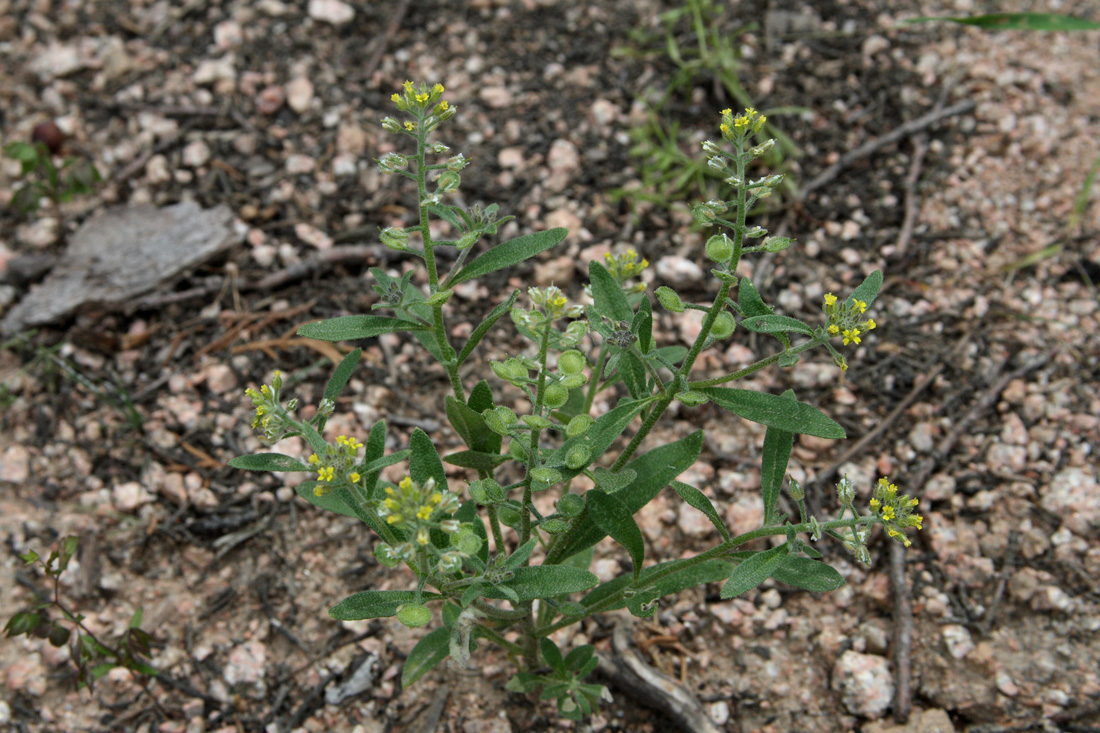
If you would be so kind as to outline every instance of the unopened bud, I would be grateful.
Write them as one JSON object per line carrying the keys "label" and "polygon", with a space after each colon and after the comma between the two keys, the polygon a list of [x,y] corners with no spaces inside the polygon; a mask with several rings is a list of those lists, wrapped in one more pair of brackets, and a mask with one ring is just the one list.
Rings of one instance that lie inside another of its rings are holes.
{"label": "unopened bud", "polygon": [[775,144],[775,139],[770,139],[750,149],[750,153],[755,157],[760,157],[769,151]]}
{"label": "unopened bud", "polygon": [[658,300],[663,307],[670,312],[681,313],[685,312],[685,305],[677,293],[667,286],[660,286],[655,292]]}
{"label": "unopened bud", "polygon": [[380,238],[383,245],[390,249],[398,251],[407,251],[408,232],[401,228],[388,227],[381,231]]}
{"label": "unopened bud", "polygon": [[793,243],[793,239],[786,237],[767,237],[762,244],[765,251],[774,253],[783,251]]}

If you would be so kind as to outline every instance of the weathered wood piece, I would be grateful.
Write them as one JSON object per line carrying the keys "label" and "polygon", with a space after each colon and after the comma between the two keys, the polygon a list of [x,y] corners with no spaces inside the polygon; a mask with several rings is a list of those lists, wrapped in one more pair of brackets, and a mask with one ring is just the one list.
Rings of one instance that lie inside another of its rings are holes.
{"label": "weathered wood piece", "polygon": [[245,229],[235,226],[233,212],[225,204],[204,211],[196,202],[186,201],[162,209],[148,204],[108,209],[82,225],[69,241],[69,246],[46,279],[32,289],[0,322],[0,331],[9,334],[31,326],[46,325],[71,315],[86,305],[117,307],[169,283],[186,270],[201,264],[243,240]]}

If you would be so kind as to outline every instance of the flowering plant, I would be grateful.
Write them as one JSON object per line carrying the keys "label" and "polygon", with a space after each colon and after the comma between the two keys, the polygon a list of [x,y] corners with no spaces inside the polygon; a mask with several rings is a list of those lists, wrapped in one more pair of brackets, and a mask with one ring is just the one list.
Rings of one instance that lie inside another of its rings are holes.
{"label": "flowering plant", "polygon": [[[724,386],[773,364],[791,368],[805,352],[823,345],[842,370],[848,363],[831,341],[853,346],[876,324],[864,316],[879,291],[883,276],[876,270],[845,299],[826,294],[823,324],[813,325],[772,312],[749,278],[734,274],[744,254],[782,251],[793,242],[746,223],[747,212],[780,183],[782,176],[748,177],[749,164],[772,148],[774,141],[755,142],[766,120],[753,109],[721,112],[721,142],[704,142],[709,165],[725,173],[734,197],[697,204],[692,213],[700,224],[725,230],[708,238],[704,249],[718,287],[710,304],[687,303],[669,286],[656,289],[656,301],[669,312],[701,311],[703,322],[692,346],[660,345],[653,332],[653,305],[639,276],[649,264],[632,250],[589,265],[588,304],[572,303],[558,286],[515,291],[480,319],[460,349],[451,344],[447,305],[455,286],[534,257],[566,238],[563,228],[525,235],[489,248],[467,262],[476,242],[497,233],[496,207],[466,209],[447,203],[468,160],[429,138],[456,110],[442,98],[444,88],[408,83],[392,100],[405,119],[385,118],[381,126],[415,144],[415,154],[388,153],[379,161],[382,171],[409,179],[418,189],[418,223],[382,230],[381,242],[426,266],[427,292],[413,284],[411,268],[398,277],[373,268],[379,300],[373,307],[393,315],[349,315],[301,327],[300,335],[330,341],[352,341],[400,331],[411,333],[446,370],[451,390],[440,408],[467,448],[441,457],[428,434],[414,429],[407,449],[385,455],[386,421],[374,424],[364,444],[346,435],[327,440],[325,424],[361,355],[355,348],[339,364],[312,419],[295,418],[296,400],[283,403],[281,375],[248,394],[255,409],[254,425],[269,443],[300,435],[313,451],[305,460],[266,452],[235,458],[232,466],[253,470],[315,472],[297,493],[319,507],[359,519],[379,536],[373,551],[384,566],[407,565],[416,581],[409,590],[365,591],[348,597],[329,610],[337,620],[395,616],[410,628],[430,624],[435,605],[442,624],[422,638],[408,657],[402,681],[409,686],[447,657],[467,667],[480,640],[502,647],[521,668],[508,687],[556,700],[561,714],[575,720],[588,713],[607,690],[583,681],[598,663],[590,644],[562,653],[551,635],[596,613],[624,608],[638,616],[651,616],[661,598],[704,583],[723,582],[721,598],[743,595],[769,578],[817,593],[839,588],[845,580],[805,538],[834,537],[865,563],[871,525],[884,523],[890,535],[908,544],[902,530],[921,525],[912,500],[882,478],[867,515],[854,509],[855,487],[845,477],[838,486],[842,515],[826,521],[807,514],[802,486],[792,479],[786,486],[800,513],[796,522],[778,508],[795,434],[844,439],[842,426],[789,391],[776,395]],[[733,537],[706,492],[676,479],[697,460],[703,445],[702,431],[644,451],[645,440],[675,401],[690,409],[708,402],[766,427],[762,453],[763,526]],[[667,486],[712,521],[722,541],[697,556],[667,560],[647,558],[644,537],[632,516]],[[730,337],[738,329],[773,336],[780,349],[744,368],[710,379],[690,378],[699,354]],[[489,365],[498,382],[463,383],[459,371],[487,333],[507,314],[531,349]],[[628,573],[603,583],[589,569],[595,544],[607,536],[623,547],[632,563]],[[434,217],[449,223],[455,239],[437,241],[428,222]],[[443,274],[435,252],[443,246],[459,250],[454,265]],[[395,484],[381,478],[384,468],[407,461],[407,475]],[[533,499],[540,492],[554,492],[553,513],[541,512]],[[614,393],[614,407],[594,417],[595,396]],[[467,482],[448,480],[443,462],[469,470]],[[748,549],[750,541],[774,538],[769,548]]]}

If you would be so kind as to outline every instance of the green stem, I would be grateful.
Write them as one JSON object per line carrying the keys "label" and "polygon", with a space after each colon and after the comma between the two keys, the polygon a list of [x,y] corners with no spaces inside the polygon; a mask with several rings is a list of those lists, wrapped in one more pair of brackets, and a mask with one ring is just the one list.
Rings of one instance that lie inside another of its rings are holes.
{"label": "green stem", "polygon": [[493,629],[480,623],[479,625],[479,633],[489,640],[506,650],[509,654],[517,657],[525,655],[525,650],[520,646],[512,642],[506,640],[503,636]]}
{"label": "green stem", "polygon": [[742,369],[723,376],[706,380],[699,380],[688,383],[689,388],[693,389],[711,387],[738,380],[750,375],[776,362],[786,354],[800,354],[824,342],[813,339],[790,349],[778,352]]}
{"label": "green stem", "polygon": [[[528,508],[532,503],[532,483],[531,470],[538,466],[539,450],[539,443],[542,430],[531,428],[527,474],[523,483],[522,522],[519,543],[521,547],[530,539],[532,527],[531,517]],[[537,360],[539,370],[533,415],[541,415],[544,405],[547,378],[546,374],[549,345],[549,338],[552,322],[547,318],[540,335],[539,354]]]}
{"label": "green stem", "polygon": [[592,379],[589,385],[583,410],[582,409],[581,414],[588,414],[590,413],[599,384],[602,378],[604,366],[609,356],[609,351],[606,341],[601,346],[600,354],[598,358],[597,364],[592,373]]}

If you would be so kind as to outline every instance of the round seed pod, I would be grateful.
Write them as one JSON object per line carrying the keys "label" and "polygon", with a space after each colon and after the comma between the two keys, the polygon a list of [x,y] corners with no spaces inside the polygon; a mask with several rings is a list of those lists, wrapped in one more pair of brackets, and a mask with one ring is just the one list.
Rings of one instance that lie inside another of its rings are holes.
{"label": "round seed pod", "polygon": [[64,134],[56,124],[52,121],[42,121],[33,128],[31,135],[31,141],[35,143],[43,143],[51,154],[55,155],[59,153],[64,142]]}
{"label": "round seed pod", "polygon": [[713,261],[721,263],[729,261],[733,254],[733,244],[725,234],[710,236],[705,245],[705,251],[707,258]]}
{"label": "round seed pod", "polygon": [[733,315],[726,311],[722,311],[717,317],[711,331],[711,335],[716,339],[725,339],[733,333],[736,324]]}
{"label": "round seed pod", "polygon": [[430,622],[431,618],[431,610],[422,604],[402,604],[397,610],[396,617],[404,625],[410,628],[418,628],[424,626]]}

